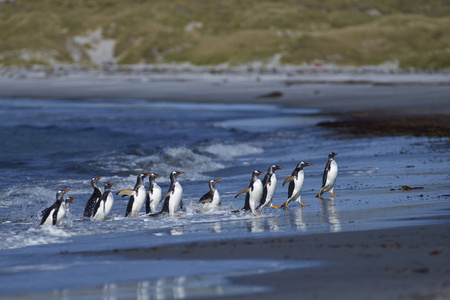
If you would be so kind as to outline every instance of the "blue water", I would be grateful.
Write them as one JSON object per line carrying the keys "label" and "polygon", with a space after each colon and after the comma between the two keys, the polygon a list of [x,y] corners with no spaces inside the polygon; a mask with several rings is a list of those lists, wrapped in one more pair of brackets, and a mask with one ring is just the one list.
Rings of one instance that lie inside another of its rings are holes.
{"label": "blue water", "polygon": [[[241,274],[239,266],[244,264],[247,272],[275,271],[289,267],[283,261],[214,263],[214,269],[199,262],[194,272],[179,272],[179,264],[147,261],[139,267],[133,267],[118,258],[88,258],[81,256],[60,256],[61,251],[87,251],[156,246],[193,241],[335,232],[411,225],[427,222],[427,218],[448,213],[448,198],[443,196],[448,188],[448,148],[446,139],[398,137],[354,139],[340,138],[332,131],[315,126],[317,122],[328,119],[317,110],[290,109],[272,105],[167,103],[138,100],[88,100],[0,99],[0,170],[1,174],[0,187],[0,296],[24,293],[30,297],[35,292],[67,292],[77,299],[85,297],[69,289],[89,287],[95,293],[113,284],[126,285],[114,296],[129,297],[127,282],[145,283],[151,292],[157,277],[168,281],[163,287],[172,286],[183,278],[177,287],[191,288],[199,283],[191,278],[195,275]],[[184,210],[182,216],[153,219],[143,216],[134,219],[124,218],[127,200],[116,197],[111,216],[103,222],[93,222],[82,217],[83,207],[92,192],[90,178],[104,175],[99,184],[114,183],[113,191],[133,187],[138,173],[150,171],[164,176],[158,182],[164,192],[169,186],[168,174],[173,170],[186,172],[179,178],[184,190]],[[243,207],[244,197],[233,198],[235,194],[247,186],[254,168],[265,172],[270,164],[282,165],[284,169],[277,171],[279,182],[273,203],[282,204],[288,191],[281,184],[300,160],[314,164],[307,171],[301,202],[311,205],[302,209],[295,205],[289,210],[268,210],[260,217],[230,211]],[[55,192],[61,189],[70,189],[68,195],[76,197],[62,226],[40,228],[38,212],[55,202]],[[330,151],[338,152],[339,175],[336,190],[340,197],[321,201],[314,197],[320,187],[322,171]],[[211,213],[197,213],[197,200],[208,191],[208,180],[224,178],[217,186],[224,205]],[[399,187],[404,184],[426,186],[425,190],[400,191]],[[158,277],[149,271],[156,268],[166,270]],[[244,291],[230,290],[231,294],[257,291],[252,288]],[[60,279],[77,273],[73,280]],[[176,298],[173,293],[165,298]]]}

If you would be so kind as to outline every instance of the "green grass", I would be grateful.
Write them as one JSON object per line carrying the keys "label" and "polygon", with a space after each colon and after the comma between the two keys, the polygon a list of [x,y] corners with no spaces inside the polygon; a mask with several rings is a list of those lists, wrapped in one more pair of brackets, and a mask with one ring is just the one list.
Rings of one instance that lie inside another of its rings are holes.
{"label": "green grass", "polygon": [[[450,7],[447,0],[368,0],[364,1],[348,0],[299,0],[295,1],[239,0],[216,1],[212,0],[156,0],[152,1],[86,0],[18,0],[11,2],[0,2],[0,65],[13,65],[48,64],[48,59],[27,58],[22,55],[24,50],[28,53],[45,53],[55,61],[63,63],[74,63],[68,46],[73,38],[102,27],[103,37],[116,40],[114,54],[120,64],[189,62],[199,65],[215,65],[225,63],[236,65],[257,61],[265,61],[278,54],[282,55],[282,64],[310,64],[317,60],[344,66],[378,65],[387,62],[398,62],[400,67],[424,69],[450,68]],[[184,27],[193,22],[198,22],[202,25],[189,31]],[[85,54],[79,64],[90,64]]]}

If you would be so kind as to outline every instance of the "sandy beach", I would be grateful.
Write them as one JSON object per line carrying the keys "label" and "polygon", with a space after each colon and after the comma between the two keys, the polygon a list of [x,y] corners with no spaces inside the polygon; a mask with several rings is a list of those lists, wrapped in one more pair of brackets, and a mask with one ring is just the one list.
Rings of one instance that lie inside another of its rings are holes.
{"label": "sandy beach", "polygon": [[[450,298],[450,211],[448,206],[441,209],[441,216],[426,216],[413,220],[410,226],[373,230],[353,230],[341,232],[293,235],[267,238],[221,239],[205,242],[187,242],[159,247],[145,247],[99,251],[63,251],[61,257],[76,255],[88,257],[120,257],[126,260],[156,260],[175,259],[188,260],[279,259],[285,262],[296,261],[319,261],[320,265],[315,267],[283,270],[278,272],[227,278],[235,285],[261,286],[267,288],[264,292],[225,296],[220,299],[397,299],[434,300]],[[351,120],[355,118],[368,124],[375,118],[387,121],[384,128],[404,126],[388,122],[405,118],[423,117],[412,128],[396,133],[402,135],[416,135],[437,136],[432,132],[421,131],[422,127],[439,115],[439,134],[446,145],[439,153],[448,153],[448,139],[450,104],[450,81],[437,84],[427,80],[405,79],[397,76],[398,81],[382,80],[383,76],[366,78],[362,76],[358,84],[346,77],[335,82],[328,79],[292,78],[265,75],[235,76],[225,74],[207,76],[179,74],[175,76],[165,75],[134,76],[90,75],[64,76],[56,78],[38,78],[39,76],[20,78],[4,75],[0,77],[0,97],[11,98],[80,99],[140,99],[166,102],[277,104],[289,108],[308,108],[321,109],[320,114],[331,116],[337,120]],[[429,183],[424,186],[443,199],[449,199],[447,183],[440,182],[435,186]],[[380,132],[370,128],[360,134],[378,136]],[[386,196],[390,191],[379,192],[381,197]],[[421,197],[419,190],[411,196]],[[352,123],[349,127],[359,127],[358,123]]]}
{"label": "sandy beach", "polygon": [[298,260],[323,262],[322,266],[312,268],[288,270],[282,272],[230,278],[235,285],[263,286],[270,290],[254,295],[237,295],[220,299],[294,299],[300,297],[307,299],[444,299],[450,298],[450,226],[448,216],[435,219],[440,224],[367,231],[361,231],[273,238],[236,240],[221,240],[205,243],[200,242],[160,247],[80,253],[65,253],[65,255],[79,255],[96,256],[119,255],[131,260],[140,259],[162,260],[167,259],[205,260],[218,259],[272,259],[276,258],[294,262]]}

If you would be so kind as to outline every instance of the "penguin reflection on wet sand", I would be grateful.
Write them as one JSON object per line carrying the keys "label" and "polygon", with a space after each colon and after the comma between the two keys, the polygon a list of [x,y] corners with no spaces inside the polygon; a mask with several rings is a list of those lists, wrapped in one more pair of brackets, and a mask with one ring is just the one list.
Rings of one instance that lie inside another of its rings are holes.
{"label": "penguin reflection on wet sand", "polygon": [[104,192],[100,198],[97,202],[93,212],[92,220],[97,221],[104,220],[109,214],[111,210],[114,203],[114,198],[112,193],[111,192],[111,187],[114,185],[110,183],[106,183],[104,187]]}
{"label": "penguin reflection on wet sand", "polygon": [[299,203],[302,207],[307,206],[301,202],[301,198],[300,194],[304,183],[304,172],[303,168],[306,166],[313,166],[309,163],[302,162],[298,163],[296,167],[293,171],[291,176],[286,179],[283,183],[283,187],[287,183],[289,183],[288,190],[288,198],[283,206],[287,209],[290,202],[295,201]]}
{"label": "penguin reflection on wet sand", "polygon": [[219,205],[221,205],[219,192],[217,190],[215,186],[218,182],[222,180],[223,179],[218,179],[216,180],[210,180],[209,183],[209,192],[205,194],[200,198],[199,202],[203,207],[203,211],[208,211],[214,208]]}
{"label": "penguin reflection on wet sand", "polygon": [[100,177],[92,178],[91,181],[91,186],[92,186],[94,190],[91,196],[86,204],[84,211],[84,217],[88,218],[92,217],[93,210],[97,201],[99,200],[102,194],[101,190],[100,189],[97,184],[98,182],[103,176],[98,176]]}
{"label": "penguin reflection on wet sand", "polygon": [[333,152],[331,152],[328,156],[328,160],[324,170],[322,184],[322,186],[318,193],[317,197],[321,198],[321,194],[325,192],[330,192],[332,196],[333,197],[340,196],[334,194],[334,185],[337,177],[338,171],[338,167],[336,162],[334,158],[337,154]]}
{"label": "penguin reflection on wet sand", "polygon": [[248,187],[237,194],[235,198],[244,193],[246,193],[245,203],[242,210],[246,211],[251,210],[255,216],[260,216],[256,212],[257,208],[260,203],[263,192],[263,186],[261,180],[259,179],[259,175],[263,175],[264,173],[258,170],[254,170],[252,174],[252,178],[250,183]]}
{"label": "penguin reflection on wet sand", "polygon": [[162,176],[157,174],[151,173],[149,176],[149,190],[147,191],[146,200],[146,214],[155,213],[156,213],[160,202],[161,202],[161,196],[162,194],[161,189],[156,182],[156,178],[160,178]]}
{"label": "penguin reflection on wet sand", "polygon": [[70,191],[71,190],[61,190],[56,193],[56,202],[51,206],[43,211],[43,216],[40,223],[40,226],[45,225],[60,225],[66,213],[66,207],[64,198],[63,198],[66,193]]}
{"label": "penguin reflection on wet sand", "polygon": [[146,197],[146,191],[144,185],[144,179],[151,173],[142,173],[137,176],[136,184],[132,190],[126,189],[118,191],[116,195],[128,195],[130,196],[126,211],[125,217],[137,217],[145,201]]}
{"label": "penguin reflection on wet sand", "polygon": [[161,211],[157,213],[149,215],[151,217],[156,217],[163,214],[176,215],[177,208],[180,207],[182,210],[182,201],[183,189],[180,183],[178,182],[177,177],[179,175],[184,174],[184,172],[172,171],[170,177],[171,184],[167,193],[163,196],[164,202],[163,207]]}
{"label": "penguin reflection on wet sand", "polygon": [[272,199],[276,189],[277,182],[277,178],[275,174],[275,171],[279,169],[283,169],[284,168],[279,166],[273,165],[271,165],[268,169],[262,182],[263,186],[263,192],[261,200],[259,207],[260,213],[262,213],[262,209],[266,206],[277,209],[281,207],[282,206],[276,206],[272,205]]}

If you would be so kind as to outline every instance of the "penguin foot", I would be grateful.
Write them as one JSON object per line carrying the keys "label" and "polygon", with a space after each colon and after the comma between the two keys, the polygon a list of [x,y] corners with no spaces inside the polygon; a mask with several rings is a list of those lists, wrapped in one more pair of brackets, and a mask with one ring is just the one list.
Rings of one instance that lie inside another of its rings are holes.
{"label": "penguin foot", "polygon": [[279,209],[283,206],[276,206],[272,205],[270,207],[275,209]]}
{"label": "penguin foot", "polygon": [[340,195],[336,195],[333,193],[330,194],[334,197],[338,197]]}
{"label": "penguin foot", "polygon": [[256,214],[258,213],[253,212],[253,215],[259,217],[261,215]]}
{"label": "penguin foot", "polygon": [[182,213],[177,213],[172,216],[174,216],[178,217],[182,215]]}

